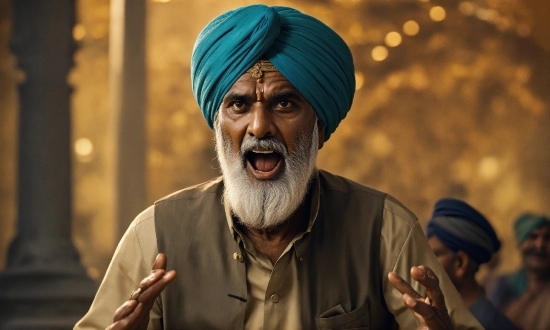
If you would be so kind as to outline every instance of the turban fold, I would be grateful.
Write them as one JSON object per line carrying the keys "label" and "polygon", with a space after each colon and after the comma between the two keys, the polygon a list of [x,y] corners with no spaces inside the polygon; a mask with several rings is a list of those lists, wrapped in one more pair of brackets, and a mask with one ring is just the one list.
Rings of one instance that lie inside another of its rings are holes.
{"label": "turban fold", "polygon": [[484,216],[465,202],[456,199],[446,198],[438,201],[435,205],[433,214],[427,225],[427,236],[430,237],[434,235],[445,245],[455,252],[461,250],[467,253],[478,265],[489,261],[492,254],[500,249],[500,243],[493,228]]}
{"label": "turban fold", "polygon": [[288,7],[257,5],[251,5],[227,12],[214,19],[203,30],[198,37],[193,50],[191,65],[191,76],[193,93],[210,127],[212,128],[215,114],[219,108],[225,95],[235,82],[262,57],[268,59],[311,105],[325,127],[325,140],[327,140],[350,109],[355,91],[355,81],[353,61],[351,51],[339,35],[319,20]]}
{"label": "turban fold", "polygon": [[550,219],[544,216],[530,213],[526,213],[519,216],[514,225],[514,228],[517,242],[520,244],[524,241],[531,232],[537,228],[542,225],[550,226]]}

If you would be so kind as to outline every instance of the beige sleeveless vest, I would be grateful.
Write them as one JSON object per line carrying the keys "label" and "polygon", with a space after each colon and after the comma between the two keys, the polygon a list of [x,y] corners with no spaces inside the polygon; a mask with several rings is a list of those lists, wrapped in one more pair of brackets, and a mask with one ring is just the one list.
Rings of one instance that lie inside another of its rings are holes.
{"label": "beige sleeveless vest", "polygon": [[[297,264],[301,304],[301,318],[303,329],[388,329],[397,328],[397,323],[386,307],[383,296],[382,277],[380,263],[380,234],[385,194],[321,170],[319,176],[321,190],[318,216],[311,231],[295,244],[296,253],[304,259]],[[246,261],[241,263],[233,259],[233,253],[238,252],[246,256],[243,246],[238,244],[230,232],[221,200],[223,188],[223,181],[219,178],[204,184],[181,191],[157,202],[155,209],[155,223],[159,252],[165,253],[169,262],[168,269],[177,269],[178,277],[161,294],[164,329],[243,329],[247,296]],[[339,305],[349,313],[330,317],[330,310]]]}

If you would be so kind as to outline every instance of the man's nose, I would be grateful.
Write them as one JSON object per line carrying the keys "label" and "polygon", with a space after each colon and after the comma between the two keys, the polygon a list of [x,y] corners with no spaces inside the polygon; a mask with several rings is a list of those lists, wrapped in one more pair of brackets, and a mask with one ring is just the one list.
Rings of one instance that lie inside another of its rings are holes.
{"label": "man's nose", "polygon": [[538,236],[540,237],[537,237],[534,243],[535,246],[538,251],[542,251],[544,249],[546,242],[546,241],[545,237]]}
{"label": "man's nose", "polygon": [[259,139],[274,136],[276,129],[273,120],[273,115],[270,110],[265,106],[264,102],[259,101],[254,103],[253,108],[251,112],[250,122],[248,126],[247,133]]}

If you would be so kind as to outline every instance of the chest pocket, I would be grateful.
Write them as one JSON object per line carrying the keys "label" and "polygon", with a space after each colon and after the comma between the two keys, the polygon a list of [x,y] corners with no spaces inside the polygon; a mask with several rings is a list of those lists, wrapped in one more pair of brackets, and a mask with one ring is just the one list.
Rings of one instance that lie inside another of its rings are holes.
{"label": "chest pocket", "polygon": [[318,317],[316,319],[317,326],[319,330],[336,329],[340,330],[347,329],[370,329],[370,321],[369,304],[367,301],[364,305],[348,313],[346,313],[340,304],[323,313]]}

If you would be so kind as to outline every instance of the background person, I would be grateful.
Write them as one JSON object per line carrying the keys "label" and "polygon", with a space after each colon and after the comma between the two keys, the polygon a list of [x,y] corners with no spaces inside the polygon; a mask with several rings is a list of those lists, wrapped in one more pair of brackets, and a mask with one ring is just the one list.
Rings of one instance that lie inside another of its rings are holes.
{"label": "background person", "polygon": [[550,313],[548,313],[548,307],[550,303],[550,220],[547,216],[528,213],[519,217],[514,225],[519,250],[522,258],[523,268],[527,282],[526,290],[517,298],[510,303],[505,308],[505,313],[509,318],[515,324],[521,329],[539,330],[546,329],[550,329]]}
{"label": "background person", "polygon": [[456,199],[446,198],[438,201],[435,205],[433,214],[427,225],[428,242],[438,260],[445,270],[471,312],[486,329],[517,329],[486,297],[484,288],[476,281],[475,277],[480,265],[489,262],[492,255],[500,249],[500,243],[493,228],[484,216],[467,203]]}

